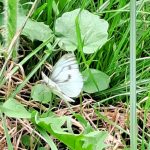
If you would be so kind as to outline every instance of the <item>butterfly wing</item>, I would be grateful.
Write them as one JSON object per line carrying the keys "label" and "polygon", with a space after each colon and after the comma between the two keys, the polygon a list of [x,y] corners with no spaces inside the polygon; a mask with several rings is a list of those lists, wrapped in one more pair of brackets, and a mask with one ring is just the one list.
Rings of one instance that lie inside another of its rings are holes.
{"label": "butterfly wing", "polygon": [[70,97],[77,97],[80,93],[82,89],[83,85],[83,79],[81,73],[80,74],[79,69],[76,58],[75,58],[74,54],[67,54],[63,56],[62,56],[56,64],[53,69],[51,76],[51,80],[55,82],[64,94]]}
{"label": "butterfly wing", "polygon": [[74,102],[74,100],[69,97],[62,92],[58,85],[49,78],[42,72],[42,77],[45,84],[46,82],[46,85],[50,88],[52,92],[64,100],[71,102]]}

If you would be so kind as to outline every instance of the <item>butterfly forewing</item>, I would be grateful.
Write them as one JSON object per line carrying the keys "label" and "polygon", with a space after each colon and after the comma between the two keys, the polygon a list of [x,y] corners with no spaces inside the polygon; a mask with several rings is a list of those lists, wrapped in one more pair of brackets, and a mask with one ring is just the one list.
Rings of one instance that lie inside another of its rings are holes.
{"label": "butterfly forewing", "polygon": [[59,60],[55,65],[53,68],[51,76],[51,78],[53,81],[62,80],[61,75],[66,71],[70,70],[71,68],[71,67],[79,69],[78,68],[78,67],[74,54],[67,54],[63,56],[59,59]]}

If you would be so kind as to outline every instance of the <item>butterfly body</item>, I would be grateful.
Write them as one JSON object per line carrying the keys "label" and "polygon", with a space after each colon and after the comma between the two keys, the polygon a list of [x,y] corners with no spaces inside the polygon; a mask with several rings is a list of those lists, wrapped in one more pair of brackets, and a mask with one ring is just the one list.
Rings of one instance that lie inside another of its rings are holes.
{"label": "butterfly body", "polygon": [[83,85],[83,80],[80,72],[79,71],[78,65],[75,57],[74,54],[66,54],[60,58],[58,62],[57,62],[53,68],[52,73],[49,79],[42,71],[42,76],[43,80],[49,87],[52,91],[52,92],[60,97],[65,100],[70,101],[75,101],[70,97],[77,97],[80,93],[82,89]]}

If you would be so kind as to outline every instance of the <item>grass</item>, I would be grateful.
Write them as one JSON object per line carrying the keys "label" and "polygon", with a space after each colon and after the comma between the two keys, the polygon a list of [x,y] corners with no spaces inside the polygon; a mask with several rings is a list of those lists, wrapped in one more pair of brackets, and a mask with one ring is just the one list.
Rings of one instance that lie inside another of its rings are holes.
{"label": "grass", "polygon": [[[32,40],[27,36],[20,36],[20,41],[17,62],[8,60],[3,57],[3,51],[0,52],[0,68],[2,69],[0,73],[0,95],[1,103],[3,103],[11,97],[15,98],[19,102],[24,105],[27,110],[32,113],[32,119],[20,119],[8,117],[2,121],[5,125],[2,129],[2,136],[6,135],[7,139],[1,138],[0,143],[4,142],[3,147],[4,148],[13,146],[19,149],[19,147],[27,149],[45,149],[51,145],[51,149],[67,149],[67,146],[71,148],[71,143],[66,143],[65,138],[59,139],[63,135],[67,136],[63,131],[62,135],[54,130],[47,130],[47,124],[39,121],[38,118],[49,116],[52,112],[60,116],[71,116],[73,126],[69,128],[68,122],[67,126],[69,131],[73,129],[72,133],[79,133],[83,132],[83,128],[88,133],[91,131],[107,131],[109,135],[104,143],[113,144],[107,149],[111,149],[116,146],[116,149],[126,149],[130,147],[129,126],[130,121],[129,116],[130,101],[129,97],[130,93],[130,74],[132,70],[130,72],[130,51],[129,47],[130,41],[130,5],[129,1],[110,0],[99,0],[101,1],[87,0],[82,2],[75,0],[63,0],[58,2],[58,0],[47,0],[36,3],[35,8],[32,13],[31,18],[39,22],[43,22],[55,33],[54,27],[56,22],[56,19],[66,12],[74,10],[77,8],[84,8],[106,20],[109,24],[108,35],[108,40],[101,49],[94,53],[88,55],[83,53],[83,45],[81,37],[81,30],[78,21],[78,17],[76,20],[76,28],[78,44],[78,48],[75,52],[76,57],[80,67],[81,72],[88,68],[92,68],[97,69],[107,74],[110,78],[110,83],[107,89],[92,94],[83,92],[80,97],[74,104],[70,104],[71,112],[66,104],[57,100],[56,96],[53,102],[44,104],[39,102],[34,102],[30,94],[32,87],[38,83],[41,78],[41,71],[44,70],[55,63],[65,52],[60,51],[57,41],[54,40],[54,34],[45,41]],[[135,46],[136,44],[136,71],[137,115],[138,130],[137,149],[142,150],[148,149],[150,140],[149,121],[149,94],[150,88],[149,84],[150,80],[150,47],[149,40],[150,34],[149,30],[150,26],[149,18],[150,4],[148,0],[140,0],[136,2],[137,11],[136,30],[137,35]],[[27,0],[19,2],[25,12],[29,12],[31,5]],[[25,135],[27,135],[28,144],[23,140]],[[11,131],[14,127],[16,128],[16,132],[11,132]],[[3,70],[2,67],[6,62],[6,66]],[[4,6],[0,0],[0,5],[4,8]],[[1,47],[3,47],[3,40],[1,40]],[[80,117],[75,115],[76,113],[81,115]],[[55,120],[56,127],[58,120]],[[10,144],[10,138],[13,145]],[[4,30],[3,26],[1,26],[2,30]],[[70,138],[74,138],[72,134]],[[41,128],[44,126],[45,130]],[[3,9],[1,13],[5,10]]]}

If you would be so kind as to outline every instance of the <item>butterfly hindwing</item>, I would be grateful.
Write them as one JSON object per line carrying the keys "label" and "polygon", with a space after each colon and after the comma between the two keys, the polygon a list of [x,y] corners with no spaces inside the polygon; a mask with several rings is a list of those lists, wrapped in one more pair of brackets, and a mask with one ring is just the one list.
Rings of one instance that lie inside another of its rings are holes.
{"label": "butterfly hindwing", "polygon": [[83,82],[82,77],[80,74],[80,72],[74,71],[68,71],[67,75],[68,73],[70,77],[69,79],[64,82],[58,82],[57,84],[63,92],[65,94],[69,96],[70,97],[75,97],[79,96],[79,95],[81,91],[83,86]]}
{"label": "butterfly hindwing", "polygon": [[67,54],[63,56],[62,56],[56,64],[53,69],[51,77],[51,80],[55,82],[64,94],[70,97],[77,97],[80,93],[82,89],[83,85],[83,80],[80,72],[79,71],[79,70],[76,58],[75,58],[74,54]]}
{"label": "butterfly hindwing", "polygon": [[45,84],[46,82],[46,85],[50,88],[53,93],[57,95],[61,98],[67,101],[74,102],[73,98],[72,100],[69,96],[67,96],[64,94],[63,93],[57,84],[54,82],[49,78],[42,72],[42,77]]}

